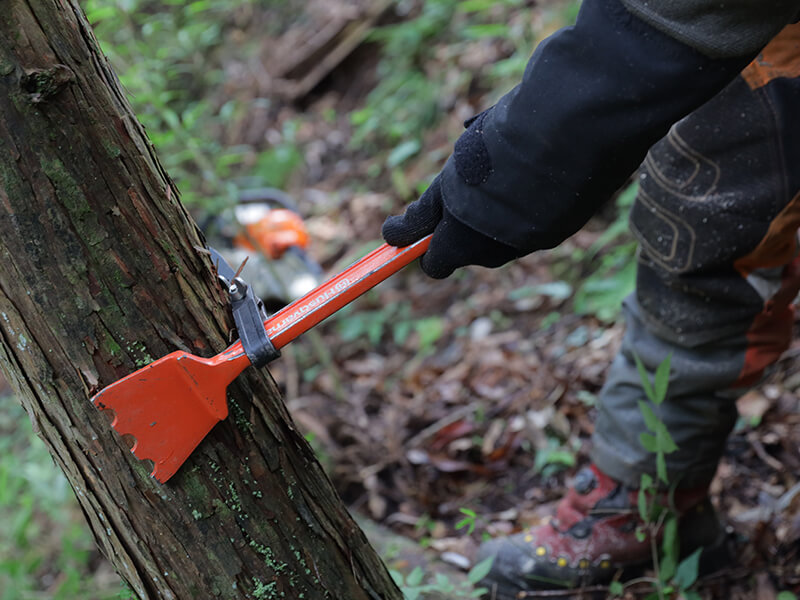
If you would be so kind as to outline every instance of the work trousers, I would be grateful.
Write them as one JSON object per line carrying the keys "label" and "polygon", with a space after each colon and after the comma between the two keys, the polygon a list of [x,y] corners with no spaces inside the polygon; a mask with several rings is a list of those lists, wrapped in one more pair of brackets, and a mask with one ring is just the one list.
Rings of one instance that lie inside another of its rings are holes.
{"label": "work trousers", "polygon": [[639,244],[636,292],[624,302],[623,311],[627,326],[620,352],[614,360],[599,398],[599,410],[593,439],[592,458],[605,473],[636,488],[643,473],[655,473],[655,456],[641,445],[640,434],[648,431],[638,401],[646,399],[634,356],[638,356],[652,377],[657,366],[670,354],[672,370],[666,399],[657,412],[679,448],[665,457],[670,480],[685,488],[707,485],[713,477],[727,438],[737,419],[736,398],[753,385],[790,345],[794,299],[800,289],[800,264],[797,237],[800,220],[800,24],[787,26],[739,76],[714,98],[673,126],[667,136],[652,147],[638,174],[639,190],[629,221]]}

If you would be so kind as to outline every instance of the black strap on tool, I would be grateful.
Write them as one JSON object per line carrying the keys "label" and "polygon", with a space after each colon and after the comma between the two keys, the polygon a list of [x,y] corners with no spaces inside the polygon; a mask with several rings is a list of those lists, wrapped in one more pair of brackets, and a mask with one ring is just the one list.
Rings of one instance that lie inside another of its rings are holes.
{"label": "black strap on tool", "polygon": [[256,297],[251,287],[243,279],[239,277],[217,251],[212,248],[208,248],[217,269],[218,276],[228,291],[231,302],[233,315],[242,346],[251,363],[255,367],[261,367],[280,356],[280,351],[276,349],[267,335],[264,325],[266,317],[262,300]]}

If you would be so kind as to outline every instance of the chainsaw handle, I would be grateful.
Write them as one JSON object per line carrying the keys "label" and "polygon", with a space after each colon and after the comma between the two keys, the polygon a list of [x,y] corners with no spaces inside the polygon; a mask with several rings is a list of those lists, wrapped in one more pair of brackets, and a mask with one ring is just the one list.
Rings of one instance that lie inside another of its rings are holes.
{"label": "chainsaw handle", "polygon": [[311,328],[422,255],[428,248],[432,235],[429,235],[406,247],[394,247],[385,243],[348,267],[342,272],[282,309],[266,320],[264,324],[268,336],[276,349],[281,348]]}

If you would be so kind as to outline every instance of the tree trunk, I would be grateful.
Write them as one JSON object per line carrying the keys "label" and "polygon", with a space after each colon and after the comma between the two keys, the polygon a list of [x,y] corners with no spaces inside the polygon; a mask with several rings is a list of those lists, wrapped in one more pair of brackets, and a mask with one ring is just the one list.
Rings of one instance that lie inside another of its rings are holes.
{"label": "tree trunk", "polygon": [[0,16],[0,362],[38,432],[71,483],[100,548],[140,598],[290,598],[349,600],[402,597],[380,560],[351,519],[301,434],[296,430],[267,371],[250,369],[229,388],[230,418],[217,426],[166,486],[157,483],[88,400],[93,393],[152,360],[178,348],[208,357],[226,347],[230,321],[226,299],[215,281],[208,258],[197,251],[203,239],[179,201],[75,0],[3,0]]}

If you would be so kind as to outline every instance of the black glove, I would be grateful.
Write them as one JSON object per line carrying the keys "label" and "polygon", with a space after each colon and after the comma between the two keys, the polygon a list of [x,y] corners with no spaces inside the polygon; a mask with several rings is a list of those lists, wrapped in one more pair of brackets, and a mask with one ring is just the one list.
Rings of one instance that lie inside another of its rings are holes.
{"label": "black glove", "polygon": [[753,56],[720,59],[707,56],[632,15],[618,0],[584,0],[575,26],[563,29],[538,46],[520,84],[474,121],[456,143],[454,153],[429,190],[400,217],[391,217],[384,226],[384,235],[390,244],[407,244],[432,231],[431,258],[422,260],[426,272],[438,277],[447,276],[455,267],[471,264],[494,266],[536,250],[553,247],[580,228],[599,207],[622,185],[641,162],[650,146],[666,134],[672,123],[694,110],[732,80]]}
{"label": "black glove", "polygon": [[406,246],[429,234],[434,233],[429,249],[422,257],[420,263],[422,269],[428,276],[438,279],[446,278],[457,268],[468,264],[490,267],[496,267],[520,256],[520,251],[512,247],[487,237],[456,219],[443,204],[439,175],[418,200],[410,204],[402,216],[389,216],[383,224],[382,233],[387,243],[396,246]]}

